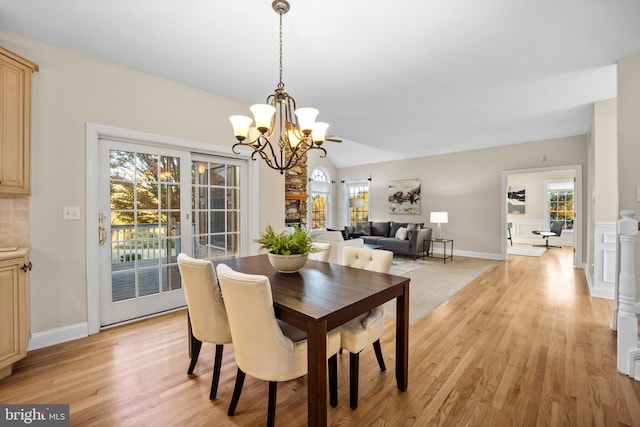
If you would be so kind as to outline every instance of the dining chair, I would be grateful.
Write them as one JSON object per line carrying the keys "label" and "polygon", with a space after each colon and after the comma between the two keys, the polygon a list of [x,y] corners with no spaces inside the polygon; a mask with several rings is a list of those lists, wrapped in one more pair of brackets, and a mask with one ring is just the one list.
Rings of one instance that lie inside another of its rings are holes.
{"label": "dining chair", "polygon": [[321,249],[321,251],[308,254],[308,259],[316,260],[324,262],[328,262],[330,257],[331,249],[331,243],[314,242],[313,244],[315,248]]}
{"label": "dining chair", "polygon": [[194,370],[203,342],[211,343],[216,345],[213,373],[210,394],[212,400],[216,398],[221,369],[224,344],[232,344],[232,338],[224,304],[212,262],[208,260],[194,259],[181,252],[177,258],[183,288],[187,303],[189,319],[193,336],[191,337],[192,347],[191,361],[187,372],[190,376]]}
{"label": "dining chair", "polygon": [[[350,352],[350,407],[356,410],[358,403],[359,361],[359,353],[369,344],[373,344],[374,351],[381,371],[385,372],[386,368],[381,350],[380,340],[384,327],[384,308],[380,306],[350,321],[339,327],[341,340],[341,348]],[[385,250],[351,247],[344,247],[342,265],[389,274],[394,252]]]}
{"label": "dining chair", "polygon": [[[225,264],[219,264],[216,269],[226,306],[233,342],[236,362],[238,366],[236,380],[228,415],[233,416],[239,400],[246,374],[269,383],[268,409],[267,426],[273,426],[275,422],[275,414],[277,390],[277,382],[291,380],[307,374],[307,341],[305,332],[275,318],[270,282],[268,278],[262,275],[250,275],[235,271]],[[329,380],[330,403],[334,408],[337,404],[337,353],[340,347],[340,332],[335,329],[327,333],[327,349]]]}

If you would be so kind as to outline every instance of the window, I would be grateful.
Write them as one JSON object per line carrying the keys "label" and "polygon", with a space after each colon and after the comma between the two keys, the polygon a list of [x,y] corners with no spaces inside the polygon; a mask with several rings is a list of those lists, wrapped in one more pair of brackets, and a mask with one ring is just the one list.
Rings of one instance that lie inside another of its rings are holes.
{"label": "window", "polygon": [[563,222],[563,230],[573,230],[574,222],[574,184],[572,180],[567,182],[547,182],[547,189],[548,217],[549,228],[553,222]]}
{"label": "window", "polygon": [[368,221],[369,207],[369,182],[360,182],[356,183],[347,183],[348,209],[348,224],[354,224],[358,221]]}
{"label": "window", "polygon": [[320,168],[314,168],[311,173],[310,190],[311,203],[310,210],[311,219],[310,220],[311,228],[316,229],[327,228],[329,221],[329,204],[331,188],[330,183],[330,179],[327,172]]}

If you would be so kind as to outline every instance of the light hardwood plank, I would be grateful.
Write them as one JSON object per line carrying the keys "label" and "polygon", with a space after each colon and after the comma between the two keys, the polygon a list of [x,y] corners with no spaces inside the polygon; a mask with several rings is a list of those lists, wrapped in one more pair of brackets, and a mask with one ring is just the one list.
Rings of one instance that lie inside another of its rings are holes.
{"label": "light hardwood plank", "polygon": [[[393,369],[395,323],[388,319],[381,342],[389,370],[381,374],[371,348],[361,353],[359,409],[352,411],[348,404],[348,354],[339,355],[339,407],[328,411],[329,424],[337,426],[422,426],[427,425],[502,426],[525,425],[554,426],[617,425],[640,426],[640,384],[616,372],[615,335],[609,328],[612,302],[590,297],[583,271],[572,269],[570,248],[547,250],[542,257],[509,256],[410,328],[410,372],[408,392],[397,391]],[[70,403],[72,425],[83,426],[199,426],[262,426],[266,421],[267,383],[247,377],[235,417],[226,416],[236,372],[232,346],[225,346],[217,401],[208,400],[214,349],[205,343],[193,377],[186,374],[188,364],[185,311],[181,311],[104,331],[91,337],[30,352],[27,358],[16,364],[13,375],[0,382],[0,403]],[[277,425],[296,426],[306,424],[306,377],[278,386]]]}

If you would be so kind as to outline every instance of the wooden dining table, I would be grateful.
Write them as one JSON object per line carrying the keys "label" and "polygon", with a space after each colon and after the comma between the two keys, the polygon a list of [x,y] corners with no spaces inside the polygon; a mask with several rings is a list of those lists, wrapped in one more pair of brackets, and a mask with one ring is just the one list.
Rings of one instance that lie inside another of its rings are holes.
{"label": "wooden dining table", "polygon": [[399,390],[406,391],[408,383],[409,282],[409,278],[311,260],[297,273],[280,273],[272,267],[266,254],[218,261],[214,264],[225,263],[234,270],[249,274],[262,274],[270,279],[276,317],[307,332],[308,345],[308,426],[327,426],[327,371],[326,338],[327,332],[366,312],[395,298],[396,302],[396,382]]}

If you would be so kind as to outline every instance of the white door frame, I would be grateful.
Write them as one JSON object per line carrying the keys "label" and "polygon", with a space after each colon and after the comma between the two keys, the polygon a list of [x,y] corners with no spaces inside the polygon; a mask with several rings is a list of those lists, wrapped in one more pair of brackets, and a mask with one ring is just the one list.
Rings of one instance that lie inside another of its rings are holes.
{"label": "white door frame", "polygon": [[[228,147],[160,135],[86,122],[86,162],[85,166],[86,220],[87,311],[88,335],[100,332],[100,305],[98,239],[98,176],[97,169],[99,157],[99,138],[122,140],[129,140],[139,144],[150,144],[206,154],[236,158],[249,159],[249,156],[237,155]],[[259,162],[247,161],[249,182],[248,186],[249,190],[248,205],[242,211],[258,213],[250,216],[248,233],[245,233],[241,245],[242,255],[251,255],[255,248],[250,242],[250,236],[257,236],[259,231]]]}
{"label": "white door frame", "polygon": [[501,234],[502,238],[501,243],[501,249],[502,259],[507,259],[507,253],[507,179],[509,175],[525,174],[547,172],[569,170],[573,171],[575,175],[574,202],[574,210],[575,214],[574,221],[574,243],[573,266],[579,268],[584,269],[584,259],[582,254],[583,238],[582,232],[584,211],[583,202],[582,165],[577,164],[575,165],[569,165],[550,167],[503,171],[501,179],[501,207],[501,219],[502,229]]}

